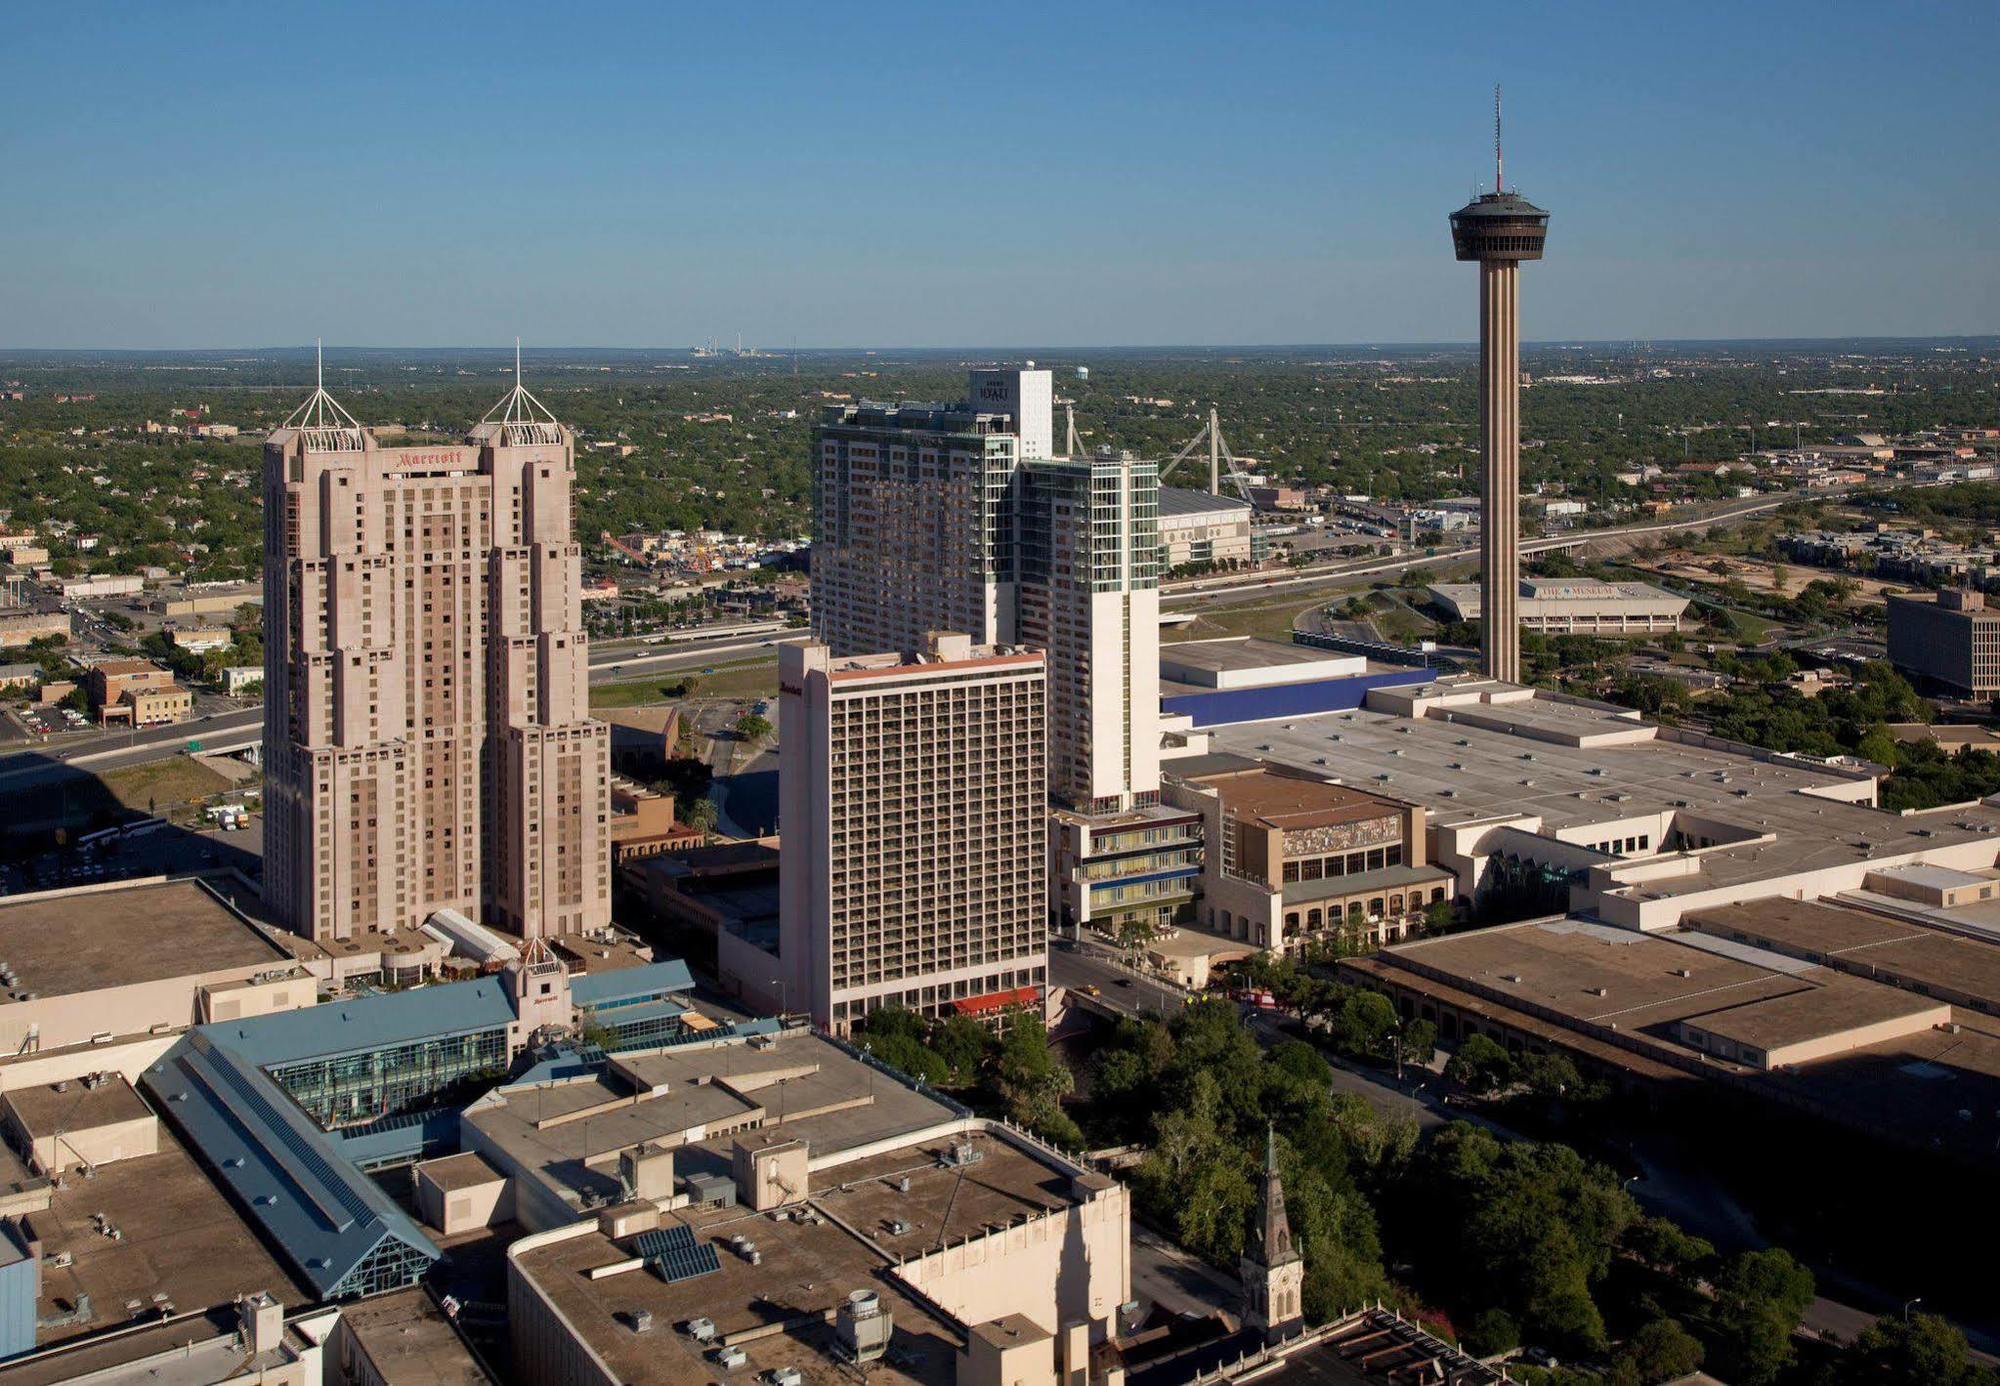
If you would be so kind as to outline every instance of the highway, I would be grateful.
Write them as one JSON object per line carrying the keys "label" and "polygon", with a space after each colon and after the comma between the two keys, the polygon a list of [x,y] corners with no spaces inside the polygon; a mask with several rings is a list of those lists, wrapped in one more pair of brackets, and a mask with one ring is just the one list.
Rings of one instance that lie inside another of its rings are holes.
{"label": "highway", "polygon": [[[1198,579],[1162,587],[1161,603],[1205,601],[1282,589],[1342,584],[1351,580],[1477,557],[1478,545],[1455,545],[1389,559],[1351,560],[1344,564],[1279,576],[1241,575]],[[1733,502],[1698,517],[1608,529],[1580,531],[1522,541],[1523,556],[1603,539],[1634,538],[1699,529],[1730,523],[1779,508],[1797,497],[1783,496]]]}
{"label": "highway", "polygon": [[[262,739],[263,710],[260,704],[212,714],[173,725],[128,732],[98,733],[0,756],[0,793],[39,787],[78,773],[98,773],[162,759],[184,751],[191,742],[199,743],[204,752],[228,752],[244,749]],[[677,644],[662,649],[652,646],[592,649],[589,680],[594,686],[652,674],[704,667],[722,656],[775,649],[775,645],[806,638],[801,632],[755,638],[723,637]]]}

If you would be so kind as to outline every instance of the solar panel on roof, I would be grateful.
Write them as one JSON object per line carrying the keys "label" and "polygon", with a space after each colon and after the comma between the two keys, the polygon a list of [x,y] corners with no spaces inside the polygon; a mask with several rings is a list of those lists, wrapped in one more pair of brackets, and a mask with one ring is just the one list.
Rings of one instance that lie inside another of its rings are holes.
{"label": "solar panel on roof", "polygon": [[648,1258],[660,1258],[677,1251],[692,1251],[696,1245],[692,1229],[683,1224],[673,1224],[667,1227],[641,1232],[634,1239],[634,1249],[637,1255]]}
{"label": "solar panel on roof", "polygon": [[719,1271],[719,1260],[713,1245],[697,1243],[692,1229],[681,1223],[639,1233],[633,1240],[633,1248],[665,1282],[672,1283]]}
{"label": "solar panel on roof", "polygon": [[677,1249],[652,1263],[655,1270],[665,1282],[671,1283],[694,1278],[719,1271],[719,1260],[713,1245],[704,1244],[688,1248]]}

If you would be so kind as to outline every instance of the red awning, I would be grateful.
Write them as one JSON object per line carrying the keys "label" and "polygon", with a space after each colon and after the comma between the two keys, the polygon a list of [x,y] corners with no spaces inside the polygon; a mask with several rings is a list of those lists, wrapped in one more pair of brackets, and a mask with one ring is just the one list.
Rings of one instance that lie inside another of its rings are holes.
{"label": "red awning", "polygon": [[1032,1006],[1038,1003],[1040,995],[1039,988],[1032,985],[984,995],[959,999],[954,1002],[954,1008],[960,1015],[985,1015],[1016,1006]]}

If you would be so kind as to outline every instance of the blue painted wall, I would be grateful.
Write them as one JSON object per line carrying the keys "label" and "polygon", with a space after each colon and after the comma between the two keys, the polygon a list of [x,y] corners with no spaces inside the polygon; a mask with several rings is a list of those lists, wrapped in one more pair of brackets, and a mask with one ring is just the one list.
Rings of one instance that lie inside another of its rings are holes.
{"label": "blue painted wall", "polygon": [[1191,716],[1197,728],[1320,714],[1359,708],[1370,689],[1426,684],[1435,680],[1435,671],[1424,668],[1407,668],[1387,672],[1307,682],[1179,695],[1162,699],[1164,713]]}
{"label": "blue painted wall", "polygon": [[10,1230],[0,1234],[7,1238],[6,1262],[0,1265],[0,1359],[13,1357],[32,1350],[36,1344],[38,1275],[39,1268]]}

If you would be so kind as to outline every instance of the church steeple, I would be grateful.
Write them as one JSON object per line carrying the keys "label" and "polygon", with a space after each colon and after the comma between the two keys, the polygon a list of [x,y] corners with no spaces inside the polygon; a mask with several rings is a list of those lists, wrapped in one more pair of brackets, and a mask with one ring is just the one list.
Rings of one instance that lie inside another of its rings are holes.
{"label": "church steeple", "polygon": [[1267,1141],[1257,1212],[1243,1256],[1239,1259],[1239,1276],[1245,1290],[1245,1325],[1263,1331],[1267,1339],[1282,1336],[1283,1330],[1302,1319],[1303,1259],[1295,1248],[1286,1212],[1273,1125],[1267,1125]]}

